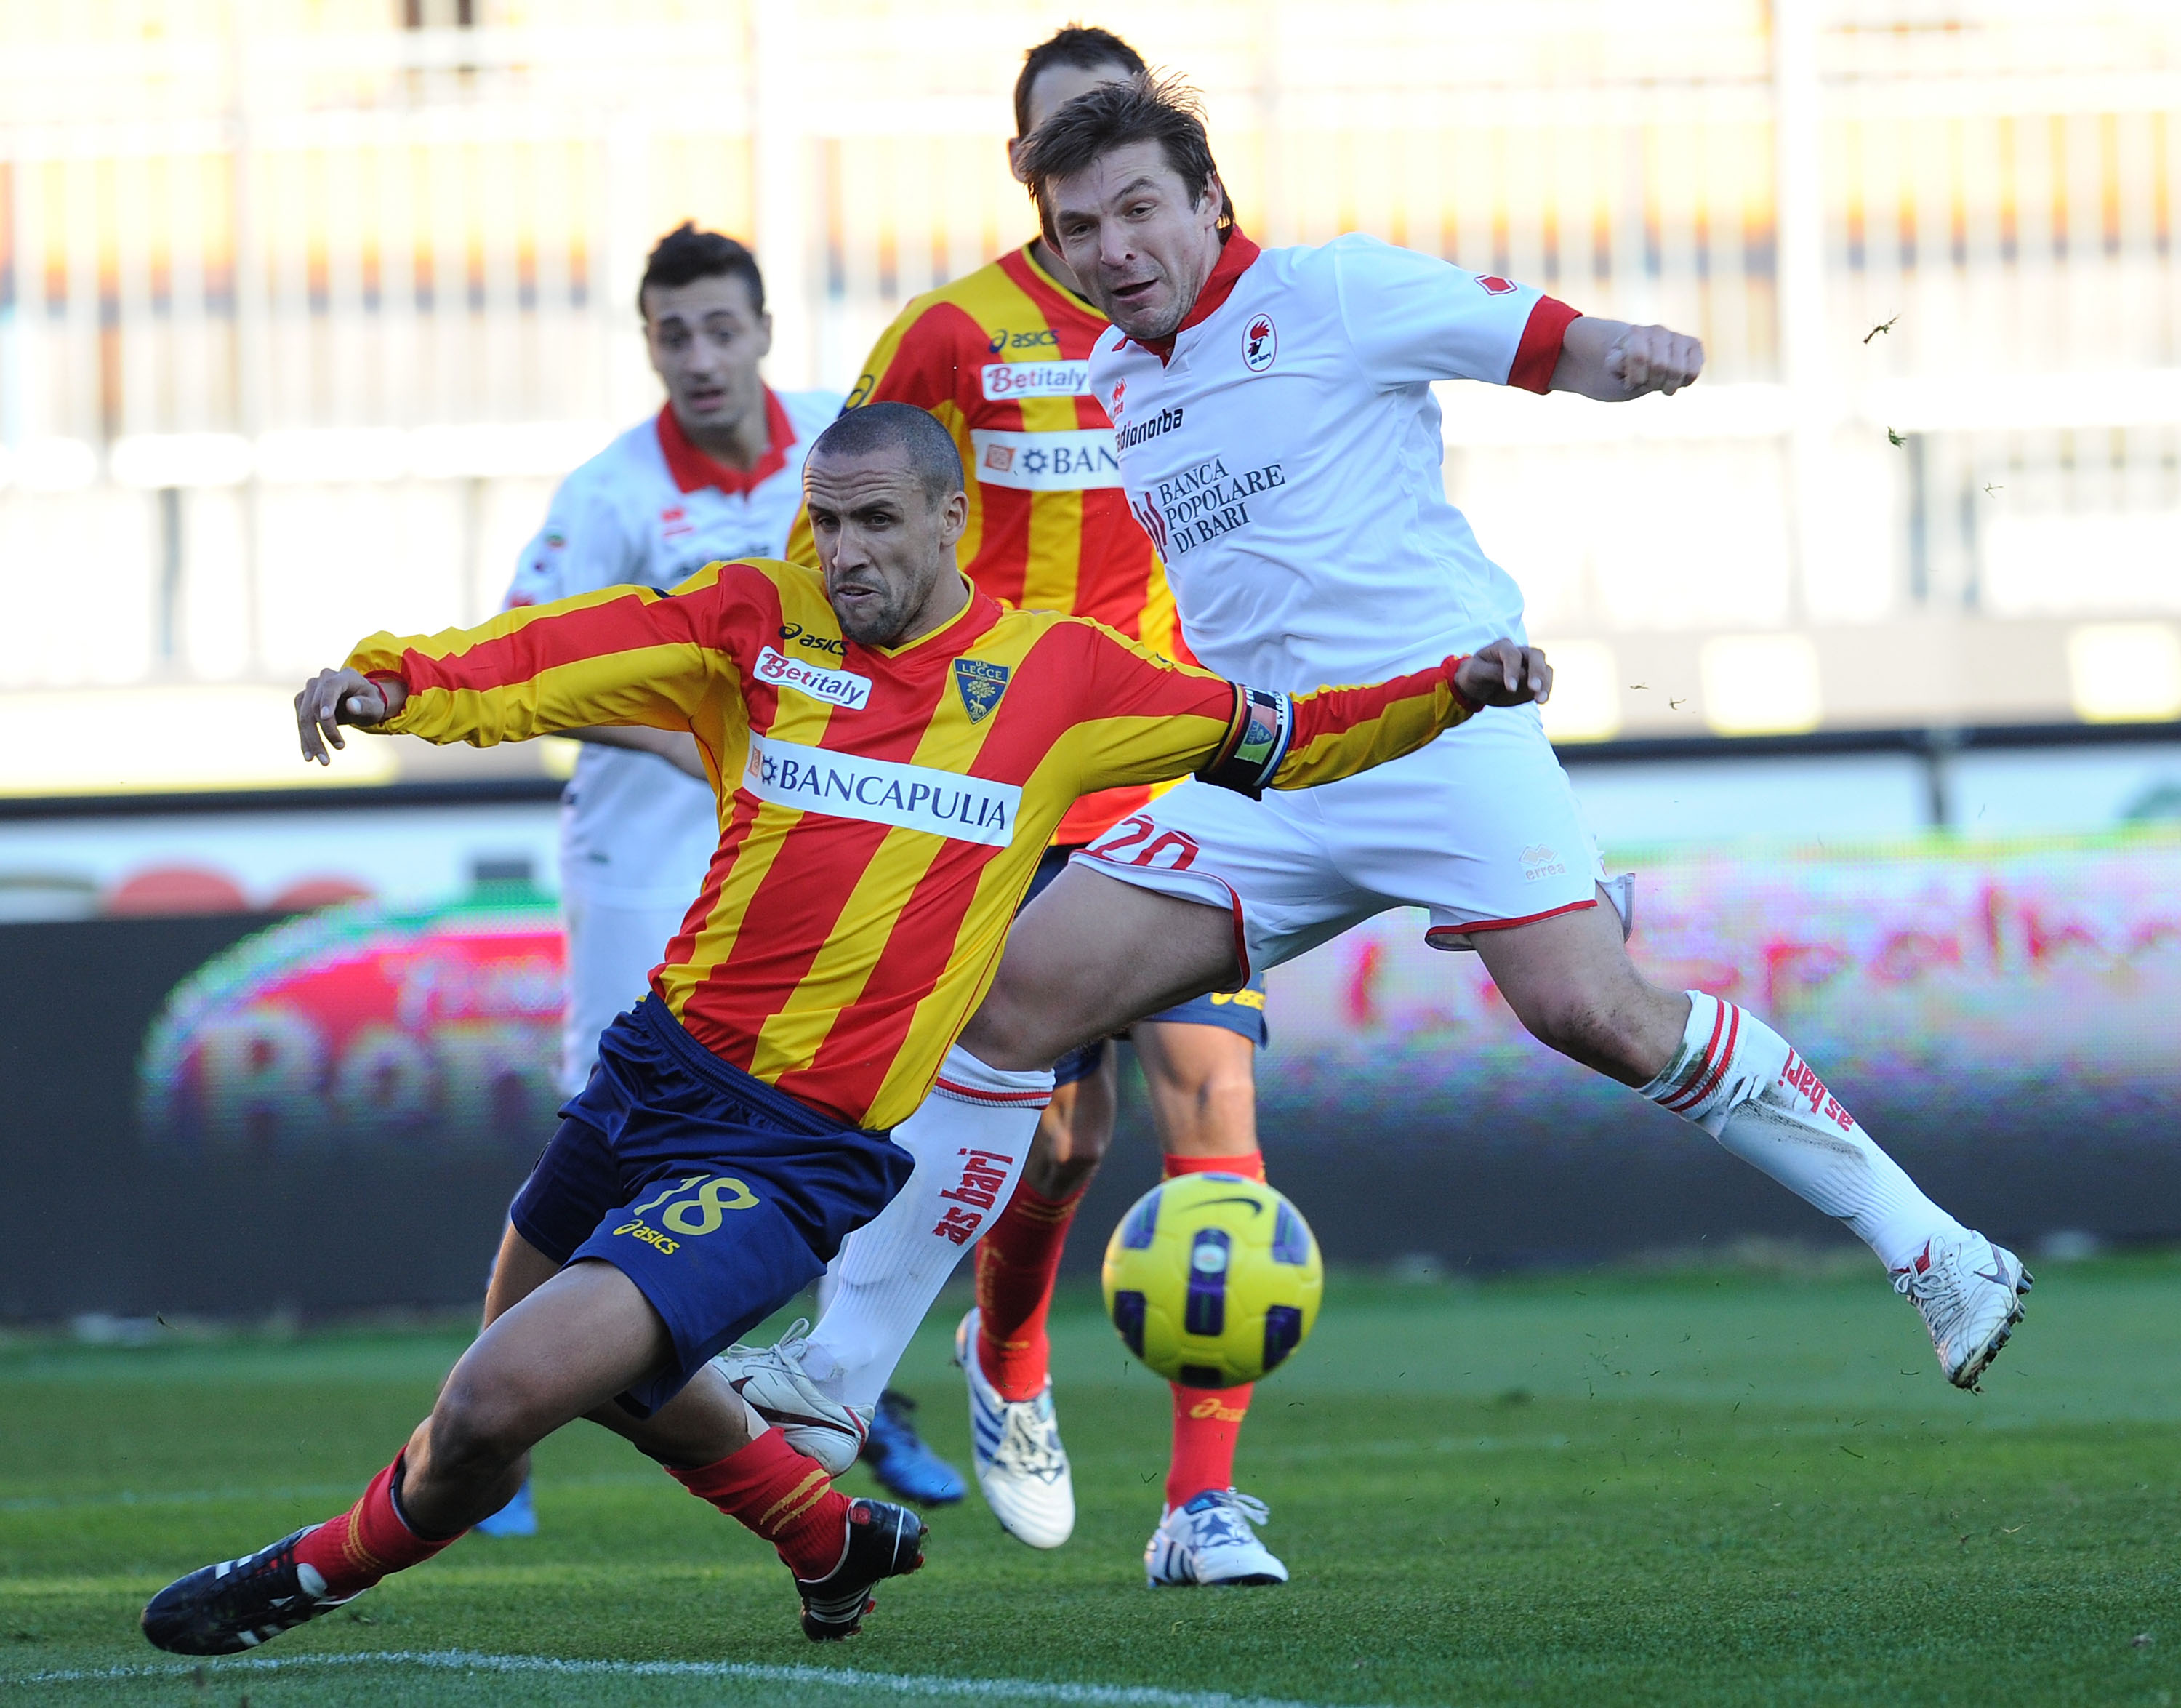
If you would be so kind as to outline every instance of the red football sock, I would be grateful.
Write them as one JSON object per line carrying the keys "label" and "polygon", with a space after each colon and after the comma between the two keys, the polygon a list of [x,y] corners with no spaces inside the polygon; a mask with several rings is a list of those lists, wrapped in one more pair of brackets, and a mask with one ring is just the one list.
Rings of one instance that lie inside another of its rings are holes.
{"label": "red football sock", "polygon": [[1046,1321],[1056,1275],[1071,1224],[1088,1184],[1067,1197],[1055,1201],[1019,1184],[1006,1208],[977,1249],[975,1296],[980,1314],[977,1354],[982,1372],[1003,1399],[1015,1401],[1034,1400],[1045,1385],[1050,1364]]}
{"label": "red football sock", "polygon": [[[1217,1390],[1173,1385],[1173,1445],[1166,1485],[1166,1506],[1173,1509],[1209,1490],[1224,1490],[1234,1486],[1233,1464],[1240,1431],[1253,1395],[1253,1384]],[[1164,1178],[1206,1172],[1229,1173],[1261,1180],[1266,1177],[1262,1151],[1224,1157],[1166,1156],[1163,1166]]]}
{"label": "red football sock", "polygon": [[709,1465],[691,1468],[665,1468],[686,1488],[775,1545],[781,1557],[799,1578],[815,1579],[829,1575],[839,1563],[846,1549],[848,1500],[832,1487],[825,1472],[815,1461],[793,1450],[777,1429],[768,1429],[743,1449]]}
{"label": "red football sock", "polygon": [[346,1596],[367,1589],[386,1576],[431,1558],[466,1533],[436,1538],[423,1537],[412,1529],[396,1506],[395,1493],[404,1459],[400,1455],[373,1479],[362,1496],[351,1509],[312,1530],[296,1543],[296,1562],[313,1567],[325,1580],[327,1595]]}

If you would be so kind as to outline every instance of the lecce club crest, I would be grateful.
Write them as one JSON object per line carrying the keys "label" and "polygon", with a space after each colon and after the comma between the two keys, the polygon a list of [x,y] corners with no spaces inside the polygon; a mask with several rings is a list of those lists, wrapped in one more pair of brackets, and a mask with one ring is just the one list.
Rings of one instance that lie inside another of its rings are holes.
{"label": "lecce club crest", "polygon": [[980,660],[964,658],[954,661],[953,669],[957,688],[972,724],[980,723],[997,708],[1009,683],[1010,667]]}

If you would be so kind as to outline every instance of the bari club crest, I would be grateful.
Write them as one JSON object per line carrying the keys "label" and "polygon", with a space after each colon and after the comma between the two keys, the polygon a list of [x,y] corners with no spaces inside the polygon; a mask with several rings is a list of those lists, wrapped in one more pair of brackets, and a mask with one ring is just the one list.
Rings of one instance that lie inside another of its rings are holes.
{"label": "bari club crest", "polygon": [[1116,382],[1112,390],[1108,404],[1108,415],[1110,419],[1118,422],[1124,412],[1126,386],[1125,379]]}
{"label": "bari club crest", "polygon": [[966,658],[954,661],[953,669],[957,688],[972,724],[980,723],[997,708],[1007,688],[1010,675],[1009,666]]}
{"label": "bari club crest", "polygon": [[1243,352],[1245,367],[1253,373],[1262,373],[1272,366],[1277,354],[1277,334],[1274,324],[1269,316],[1261,314],[1252,318],[1246,325],[1243,341]]}

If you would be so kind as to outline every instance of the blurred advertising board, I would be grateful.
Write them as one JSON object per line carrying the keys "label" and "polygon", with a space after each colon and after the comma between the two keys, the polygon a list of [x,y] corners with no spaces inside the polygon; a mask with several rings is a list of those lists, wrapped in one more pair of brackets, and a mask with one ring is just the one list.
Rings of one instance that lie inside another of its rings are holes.
{"label": "blurred advertising board", "polygon": [[[516,882],[431,907],[355,903],[288,918],[115,919],[0,925],[0,1040],[18,1095],[0,1114],[0,1316],[451,1304],[478,1297],[506,1201],[552,1129],[561,946],[553,899]],[[2157,829],[2094,837],[1977,844],[1930,839],[1861,848],[1668,850],[1637,860],[1636,957],[1654,980],[1725,993],[1774,1021],[1874,1133],[1958,1214],[2032,1248],[2055,1234],[2118,1241],[2181,1235],[2181,1065],[2170,1039],[2181,998],[2181,832]],[[1427,948],[1419,915],[1388,914],[1273,974],[1259,1104],[1271,1168],[1341,1263],[1429,1259],[1452,1267],[1576,1262],[1761,1235],[1826,1239],[1831,1224],[1687,1125],[1530,1041],[1473,956]],[[1095,1265],[1102,1230],[1157,1169],[1135,1099],[1070,1261]],[[101,1238],[86,1244],[50,1214],[97,1181],[103,1208]]]}
{"label": "blurred advertising board", "polygon": [[[2181,1235],[2181,1059],[2173,1047],[2173,1015],[2181,1012],[2181,836],[2171,830],[1983,844],[1924,838],[1873,848],[1665,849],[1637,857],[1633,957],[1654,982],[1726,995],[1771,1021],[1875,1136],[1956,1213],[2033,1244],[2054,1234],[2139,1240]],[[1715,1147],[1703,1133],[1530,1040],[1474,955],[1440,953],[1422,944],[1421,915],[1384,915],[1272,976],[1273,1046],[1260,1076],[1261,1118],[1274,1173],[1318,1220],[1329,1252],[1363,1240],[1452,1262],[1518,1263],[1763,1235],[1824,1237],[1823,1219]],[[1383,1180],[1404,1183],[1351,1222],[1346,1197],[1313,1192],[1311,1175],[1334,1179],[1367,1161]]]}
{"label": "blurred advertising board", "polygon": [[556,907],[516,887],[449,906],[399,913],[362,904],[296,917],[246,940],[208,962],[174,989],[146,1034],[138,1067],[139,1119],[146,1146],[185,1154],[268,1159],[349,1152],[423,1155],[533,1153],[550,1130],[559,1098],[553,1070],[558,1060],[563,946]]}

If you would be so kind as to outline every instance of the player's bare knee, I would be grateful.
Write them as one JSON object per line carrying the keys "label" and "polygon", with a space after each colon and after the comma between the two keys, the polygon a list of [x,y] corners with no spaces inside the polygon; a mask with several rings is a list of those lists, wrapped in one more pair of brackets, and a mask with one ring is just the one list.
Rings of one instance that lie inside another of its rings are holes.
{"label": "player's bare knee", "polygon": [[534,1408],[526,1394],[511,1385],[467,1380],[459,1370],[443,1391],[432,1415],[430,1432],[431,1462],[435,1476],[465,1484],[490,1479],[521,1460],[538,1438]]}
{"label": "player's bare knee", "polygon": [[981,1061],[1002,1070],[1051,1065],[1038,1060],[1041,1032],[1035,1003],[1020,999],[997,982],[960,1036],[958,1045]]}
{"label": "player's bare knee", "polygon": [[1582,1064],[1624,1080],[1648,1076],[1637,1070],[1643,1050],[1642,1019],[1624,1002],[1606,999],[1585,990],[1571,989],[1537,993],[1516,1006],[1518,1017],[1537,1041]]}

